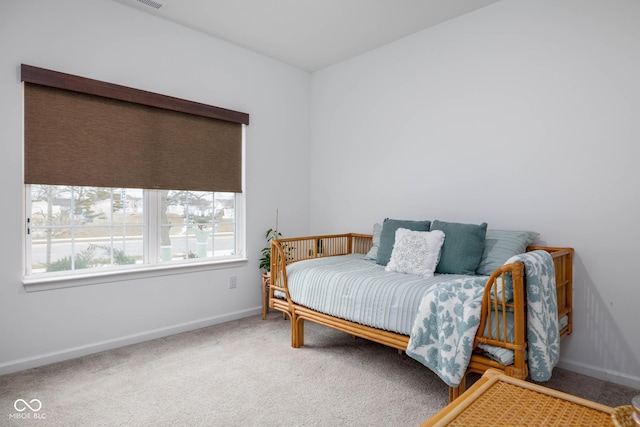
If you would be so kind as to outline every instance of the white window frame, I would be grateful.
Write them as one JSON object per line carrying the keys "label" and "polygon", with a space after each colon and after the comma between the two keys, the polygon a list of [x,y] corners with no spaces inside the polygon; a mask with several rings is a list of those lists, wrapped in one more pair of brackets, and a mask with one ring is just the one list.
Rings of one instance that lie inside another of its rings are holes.
{"label": "white window frame", "polygon": [[[235,204],[235,255],[220,257],[158,263],[158,242],[160,229],[159,212],[160,199],[158,190],[144,190],[146,223],[145,232],[145,263],[140,265],[128,266],[116,269],[94,269],[90,271],[78,270],[71,272],[52,275],[26,275],[27,269],[27,260],[30,261],[31,237],[27,232],[27,220],[31,214],[30,197],[30,185],[24,185],[23,204],[23,222],[26,226],[23,235],[23,275],[22,282],[26,291],[30,292],[123,281],[205,271],[215,269],[240,267],[245,265],[248,261],[246,254],[246,224],[245,157],[245,125],[242,125],[242,172],[243,192],[236,193]],[[150,193],[155,191],[155,196]]]}

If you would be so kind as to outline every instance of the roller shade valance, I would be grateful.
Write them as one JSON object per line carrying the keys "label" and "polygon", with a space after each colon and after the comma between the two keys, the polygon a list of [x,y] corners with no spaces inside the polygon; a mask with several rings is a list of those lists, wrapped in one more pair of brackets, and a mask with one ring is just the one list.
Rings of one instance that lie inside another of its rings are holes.
{"label": "roller shade valance", "polygon": [[40,184],[235,192],[242,192],[242,124],[248,124],[248,115],[241,113],[89,79],[23,65],[25,138],[25,184]]}

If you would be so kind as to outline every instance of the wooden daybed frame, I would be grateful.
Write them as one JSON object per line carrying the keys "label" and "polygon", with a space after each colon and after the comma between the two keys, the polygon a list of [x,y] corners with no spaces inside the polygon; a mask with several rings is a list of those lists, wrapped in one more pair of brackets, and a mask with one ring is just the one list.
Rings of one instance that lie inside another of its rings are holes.
{"label": "wooden daybed frame", "polygon": [[[480,324],[474,342],[475,349],[462,382],[457,388],[450,387],[449,398],[451,402],[466,390],[466,376],[470,373],[482,374],[488,369],[496,369],[512,377],[525,380],[528,375],[528,367],[525,357],[527,345],[526,330],[526,302],[524,272],[524,265],[519,262],[500,267],[490,276],[485,287]],[[313,258],[344,255],[354,253],[366,254],[372,246],[372,235],[350,233],[346,234],[325,235],[278,239],[271,242],[271,276],[269,292],[269,307],[281,311],[289,317],[291,322],[291,344],[295,349],[304,345],[304,321],[307,320],[339,330],[354,336],[377,342],[402,351],[406,351],[409,340],[409,336],[375,328],[325,314],[295,303],[291,298],[288,289],[286,266],[294,262]],[[546,250],[551,254],[555,267],[559,319],[566,315],[568,323],[560,330],[560,336],[564,337],[572,332],[572,268],[573,248],[530,246],[527,250]],[[514,361],[512,365],[504,366],[486,356],[477,348],[477,344],[486,344],[506,348],[514,351]],[[511,273],[513,281],[513,303],[496,302],[499,298],[490,298],[491,289],[499,276],[504,278],[493,288],[496,293],[505,282],[504,277],[505,273]],[[506,310],[514,310],[514,340],[508,341],[505,320],[496,325],[492,325],[490,313],[501,314],[492,318],[497,319],[506,319]],[[481,336],[488,321],[490,330],[498,330],[498,339],[491,339]],[[277,290],[281,293],[279,298],[276,294]]]}

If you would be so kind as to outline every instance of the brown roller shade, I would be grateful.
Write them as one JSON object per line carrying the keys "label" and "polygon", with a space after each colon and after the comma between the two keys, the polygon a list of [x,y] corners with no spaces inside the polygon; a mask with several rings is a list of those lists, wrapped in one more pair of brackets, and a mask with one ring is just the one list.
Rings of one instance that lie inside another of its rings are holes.
{"label": "brown roller shade", "polygon": [[[25,184],[39,184],[209,191],[228,192],[242,192],[242,124],[179,111],[59,88],[59,84],[47,85],[30,83],[23,72],[24,87],[25,159]],[[92,80],[77,77],[82,83]],[[159,95],[160,99],[177,100]],[[121,91],[123,86],[113,86]],[[109,83],[99,82],[103,87]],[[55,77],[61,73],[52,72]]]}

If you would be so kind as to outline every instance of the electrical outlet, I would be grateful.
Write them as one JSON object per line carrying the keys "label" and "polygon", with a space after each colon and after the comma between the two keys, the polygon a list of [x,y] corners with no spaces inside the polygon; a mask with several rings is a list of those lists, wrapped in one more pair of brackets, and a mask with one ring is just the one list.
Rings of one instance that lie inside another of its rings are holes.
{"label": "electrical outlet", "polygon": [[234,275],[230,276],[229,277],[229,289],[235,289],[237,286],[237,277]]}

